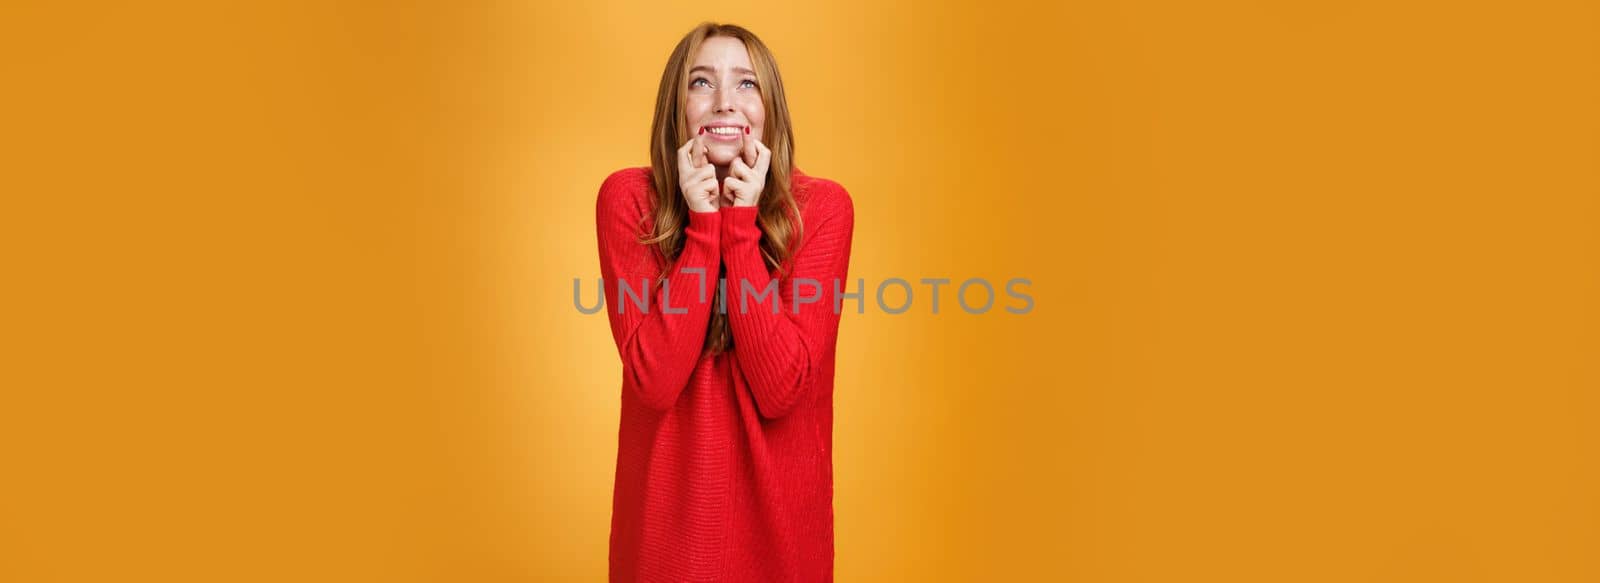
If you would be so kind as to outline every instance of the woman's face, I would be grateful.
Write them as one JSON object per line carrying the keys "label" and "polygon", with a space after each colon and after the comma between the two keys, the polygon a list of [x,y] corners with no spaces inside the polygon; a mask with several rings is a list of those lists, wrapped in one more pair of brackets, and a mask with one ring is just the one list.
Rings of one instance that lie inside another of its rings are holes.
{"label": "woman's face", "polygon": [[707,158],[713,165],[724,166],[730,164],[741,152],[746,138],[763,139],[764,113],[762,94],[743,41],[730,37],[713,37],[705,40],[699,47],[686,80],[687,99],[685,109],[686,127],[696,135],[700,135],[707,146]]}

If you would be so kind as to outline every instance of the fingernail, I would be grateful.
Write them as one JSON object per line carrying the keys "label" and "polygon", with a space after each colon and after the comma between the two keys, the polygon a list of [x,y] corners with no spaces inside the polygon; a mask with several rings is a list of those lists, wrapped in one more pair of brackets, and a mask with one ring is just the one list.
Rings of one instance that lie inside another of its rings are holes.
{"label": "fingernail", "polygon": [[751,133],[751,128],[748,126],[746,126],[745,130],[745,134],[747,134],[747,135]]}
{"label": "fingernail", "polygon": [[698,135],[703,135],[705,131],[705,129],[703,126],[699,128]]}

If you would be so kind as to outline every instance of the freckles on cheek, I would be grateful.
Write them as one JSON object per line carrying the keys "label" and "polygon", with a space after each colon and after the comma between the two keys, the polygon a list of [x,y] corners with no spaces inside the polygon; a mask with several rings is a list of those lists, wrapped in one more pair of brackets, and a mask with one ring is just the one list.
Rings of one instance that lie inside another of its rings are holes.
{"label": "freckles on cheek", "polygon": [[691,99],[684,105],[684,115],[687,120],[692,123],[697,122],[705,118],[709,108],[701,99]]}

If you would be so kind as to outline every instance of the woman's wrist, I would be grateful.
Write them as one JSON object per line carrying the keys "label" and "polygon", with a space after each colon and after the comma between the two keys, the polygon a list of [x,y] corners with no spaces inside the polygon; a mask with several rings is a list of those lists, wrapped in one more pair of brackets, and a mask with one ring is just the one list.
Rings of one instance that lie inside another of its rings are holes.
{"label": "woman's wrist", "polygon": [[723,216],[721,220],[721,242],[724,249],[736,248],[743,244],[753,245],[759,242],[761,232],[757,219],[759,215],[759,207],[751,206],[729,206],[721,206],[719,210]]}
{"label": "woman's wrist", "polygon": [[714,209],[703,211],[699,211],[692,209],[688,209],[687,228],[703,227],[712,229],[716,229],[721,219],[721,214],[718,209]]}

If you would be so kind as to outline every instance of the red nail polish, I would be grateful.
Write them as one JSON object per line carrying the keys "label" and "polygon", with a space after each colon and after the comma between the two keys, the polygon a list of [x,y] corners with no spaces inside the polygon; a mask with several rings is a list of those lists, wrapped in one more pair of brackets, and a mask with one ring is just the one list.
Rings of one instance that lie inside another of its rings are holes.
{"label": "red nail polish", "polygon": [[746,126],[745,130],[745,134],[749,135],[751,132],[751,128],[748,126]]}
{"label": "red nail polish", "polygon": [[699,129],[698,133],[699,135],[703,135],[705,131],[705,129],[703,126]]}

